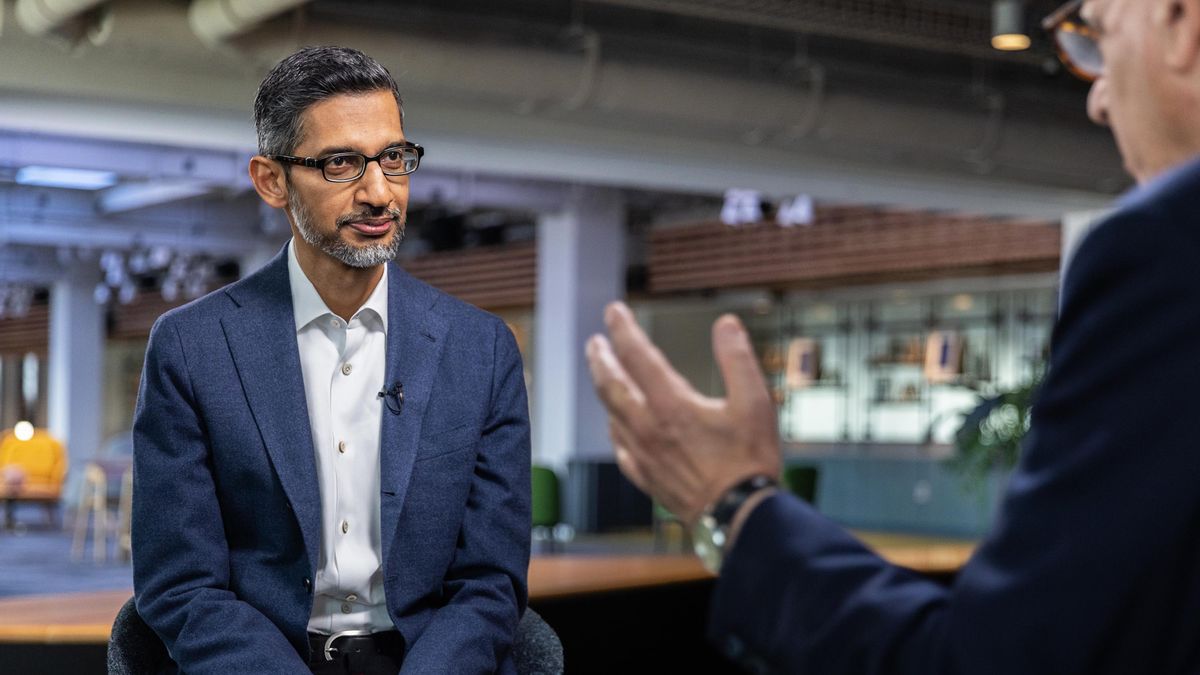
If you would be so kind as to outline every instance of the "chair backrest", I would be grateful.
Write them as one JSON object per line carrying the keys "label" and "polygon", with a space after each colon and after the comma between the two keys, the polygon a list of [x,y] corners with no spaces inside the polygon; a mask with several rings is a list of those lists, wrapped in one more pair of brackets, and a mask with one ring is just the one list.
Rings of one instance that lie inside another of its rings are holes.
{"label": "chair backrest", "polygon": [[107,660],[109,675],[148,675],[160,672],[170,658],[165,647],[159,638],[138,614],[132,596],[121,608],[114,622],[108,645]]}
{"label": "chair backrest", "polygon": [[564,672],[564,657],[561,642],[557,634],[536,611],[527,607],[518,626],[514,641],[513,652],[514,664],[519,675],[557,675]]}
{"label": "chair backrest", "polygon": [[[120,609],[114,622],[108,645],[107,660],[109,675],[148,675],[160,672],[170,658],[162,642],[137,613],[134,598],[130,597]],[[521,619],[514,637],[513,654],[514,664],[519,675],[557,675],[564,672],[564,659],[561,641],[555,632],[536,611],[527,608]]]}
{"label": "chair backrest", "polygon": [[816,504],[817,491],[819,479],[819,472],[817,468],[812,466],[793,465],[785,468],[783,477],[785,487],[791,492],[812,504]]}
{"label": "chair backrest", "polygon": [[21,441],[11,432],[5,433],[0,440],[0,467],[9,466],[19,466],[23,472],[25,484],[57,489],[61,489],[67,467],[67,460],[65,448],[61,442],[44,430],[37,429],[29,440]]}
{"label": "chair backrest", "polygon": [[547,467],[534,465],[531,469],[532,493],[532,526],[537,527],[552,527],[561,521],[560,510],[559,479],[555,471]]}

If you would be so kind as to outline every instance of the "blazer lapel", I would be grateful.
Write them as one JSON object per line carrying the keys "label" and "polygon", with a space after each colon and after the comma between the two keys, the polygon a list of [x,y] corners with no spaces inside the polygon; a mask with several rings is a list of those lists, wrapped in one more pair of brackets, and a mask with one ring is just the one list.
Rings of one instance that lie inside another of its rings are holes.
{"label": "blazer lapel", "polygon": [[285,248],[259,272],[226,291],[241,309],[221,321],[246,398],[282,487],[297,517],[311,564],[317,565],[321,532],[320,497],[308,412],[298,351]]}
{"label": "blazer lapel", "polygon": [[422,423],[434,381],[448,325],[443,317],[430,310],[438,297],[429,287],[416,281],[397,265],[389,267],[388,310],[388,326],[385,387],[401,382],[404,394],[403,406],[398,414],[384,406],[381,427],[381,534],[385,560],[391,550],[411,475]]}

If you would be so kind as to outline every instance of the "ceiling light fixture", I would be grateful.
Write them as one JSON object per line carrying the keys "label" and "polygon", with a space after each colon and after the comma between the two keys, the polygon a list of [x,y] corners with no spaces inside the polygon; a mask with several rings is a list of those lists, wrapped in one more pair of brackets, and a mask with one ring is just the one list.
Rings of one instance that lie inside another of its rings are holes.
{"label": "ceiling light fixture", "polygon": [[1024,0],[993,0],[993,16],[991,44],[995,49],[1003,51],[1020,51],[1030,48],[1031,40],[1024,27]]}
{"label": "ceiling light fixture", "polygon": [[97,190],[111,187],[117,183],[117,173],[110,171],[31,165],[19,169],[15,177],[15,182],[21,185],[86,190]]}

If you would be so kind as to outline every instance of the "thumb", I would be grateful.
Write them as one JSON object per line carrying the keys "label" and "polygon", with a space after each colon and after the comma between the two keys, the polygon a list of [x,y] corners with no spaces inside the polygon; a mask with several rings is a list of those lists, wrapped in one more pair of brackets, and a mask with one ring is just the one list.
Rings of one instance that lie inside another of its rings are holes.
{"label": "thumb", "polygon": [[712,332],[713,350],[715,358],[721,371],[729,402],[732,407],[741,409],[752,408],[769,402],[769,397],[764,379],[748,335],[741,323],[735,316],[727,314],[722,316],[714,323]]}

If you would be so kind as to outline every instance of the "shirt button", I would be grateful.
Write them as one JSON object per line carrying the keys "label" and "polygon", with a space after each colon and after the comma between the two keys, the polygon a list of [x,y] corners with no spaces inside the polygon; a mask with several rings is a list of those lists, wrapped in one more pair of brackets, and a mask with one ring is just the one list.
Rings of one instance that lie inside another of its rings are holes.
{"label": "shirt button", "polygon": [[348,531],[348,523],[347,521],[343,521],[341,527],[341,529],[343,533],[347,533]]}
{"label": "shirt button", "polygon": [[348,363],[344,363],[341,369],[342,374],[347,376],[350,375],[353,369],[352,364]]}
{"label": "shirt button", "polygon": [[343,441],[339,441],[337,446],[338,452],[344,454],[346,450],[346,444],[344,440]]}
{"label": "shirt button", "polygon": [[346,601],[350,602],[354,602],[358,599],[356,594],[350,594],[346,597]]}
{"label": "shirt button", "polygon": [[351,613],[352,609],[350,603],[343,603],[341,606],[342,613],[347,614]]}
{"label": "shirt button", "polygon": [[331,319],[329,323],[331,327],[335,328],[339,326],[339,321],[336,319]]}

